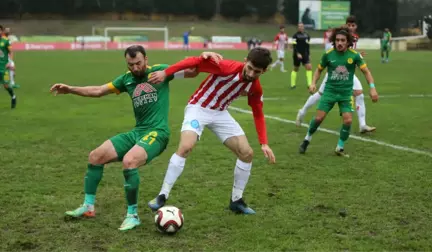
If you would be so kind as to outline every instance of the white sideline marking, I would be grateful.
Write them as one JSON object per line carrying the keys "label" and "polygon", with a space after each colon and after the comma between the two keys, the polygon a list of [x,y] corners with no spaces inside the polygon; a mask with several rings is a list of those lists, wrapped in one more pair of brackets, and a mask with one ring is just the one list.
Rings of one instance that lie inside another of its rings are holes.
{"label": "white sideline marking", "polygon": [[[379,95],[379,98],[432,98],[432,94],[410,94],[406,95],[396,94],[392,95],[390,94],[388,95]],[[265,97],[262,99],[269,101],[273,101],[288,100],[292,100],[292,98],[286,97]],[[365,98],[369,98],[370,97],[366,95]]]}
{"label": "white sideline marking", "polygon": [[[374,143],[383,146],[398,150],[424,155],[431,157],[432,157],[432,153],[430,152],[425,151],[411,148],[403,146],[396,145],[380,141],[366,138],[354,135],[350,135],[350,139],[351,138],[365,142]],[[273,116],[265,115],[265,119],[266,118],[290,124],[295,124],[295,121],[285,119],[278,117]],[[249,114],[253,114],[252,113],[251,111],[231,106],[230,105],[229,109],[243,113]],[[322,131],[328,133],[339,136],[339,132],[323,128],[318,128],[318,131]],[[302,123],[302,126],[307,128],[310,126],[307,124]]]}

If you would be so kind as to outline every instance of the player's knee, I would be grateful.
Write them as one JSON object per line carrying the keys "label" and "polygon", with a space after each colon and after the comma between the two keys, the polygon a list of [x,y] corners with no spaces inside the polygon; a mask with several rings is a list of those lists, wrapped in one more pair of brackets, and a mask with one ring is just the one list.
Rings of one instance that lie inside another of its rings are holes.
{"label": "player's knee", "polygon": [[90,164],[97,165],[101,165],[105,163],[105,156],[103,152],[97,149],[92,151],[89,154],[88,161]]}
{"label": "player's knee", "polygon": [[194,145],[194,143],[188,142],[181,142],[177,151],[176,154],[184,158],[185,158],[192,152]]}
{"label": "player's knee", "polygon": [[123,169],[137,168],[140,166],[145,164],[147,159],[147,155],[143,156],[130,155],[126,155],[123,159],[122,163],[123,165]]}
{"label": "player's knee", "polygon": [[315,118],[315,122],[318,123],[322,123],[325,118],[325,115],[316,115]]}
{"label": "player's knee", "polygon": [[249,163],[252,162],[253,156],[253,149],[248,145],[246,146],[240,146],[238,150],[237,151],[237,156],[241,161]]}
{"label": "player's knee", "polygon": [[344,117],[343,120],[343,124],[347,125],[351,125],[352,123],[352,117]]}

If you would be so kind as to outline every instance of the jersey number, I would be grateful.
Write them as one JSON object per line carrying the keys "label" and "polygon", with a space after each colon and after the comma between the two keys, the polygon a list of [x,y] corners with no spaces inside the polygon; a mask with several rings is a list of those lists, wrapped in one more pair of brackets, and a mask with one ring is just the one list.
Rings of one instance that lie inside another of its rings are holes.
{"label": "jersey number", "polygon": [[150,145],[154,143],[155,140],[156,142],[156,138],[158,135],[159,134],[155,131],[153,131],[149,133],[142,138],[142,141],[148,141],[149,146]]}

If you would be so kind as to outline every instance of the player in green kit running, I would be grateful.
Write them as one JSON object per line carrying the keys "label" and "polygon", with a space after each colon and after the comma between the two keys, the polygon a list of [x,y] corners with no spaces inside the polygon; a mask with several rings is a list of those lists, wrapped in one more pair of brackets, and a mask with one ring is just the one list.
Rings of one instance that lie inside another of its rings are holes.
{"label": "player in green kit running", "polygon": [[[131,99],[136,121],[136,125],[131,131],[119,134],[106,141],[89,154],[87,170],[84,185],[85,197],[84,202],[79,208],[65,213],[69,217],[95,217],[95,196],[98,185],[102,178],[105,164],[116,161],[122,161],[125,181],[124,186],[127,204],[127,216],[118,230],[128,230],[140,225],[140,220],[137,213],[138,191],[140,180],[137,168],[148,163],[162,153],[168,144],[170,133],[168,123],[169,101],[169,82],[175,78],[189,78],[194,77],[199,73],[194,70],[181,71],[167,77],[162,84],[154,85],[147,82],[152,72],[164,70],[169,66],[163,64],[151,66],[147,65],[148,60],[145,49],[141,46],[132,46],[127,48],[124,55],[130,71],[118,77],[110,83],[100,86],[89,86],[81,87],[56,84],[51,87],[51,92],[58,94],[73,94],[88,97],[101,97],[113,93],[127,92]],[[210,57],[218,61],[214,53],[203,53],[203,57]]]}
{"label": "player in green kit running", "polygon": [[382,39],[381,40],[381,59],[382,63],[388,63],[389,61],[389,56],[391,49],[391,45],[392,35],[389,29],[387,28],[385,28]]}
{"label": "player in green kit running", "polygon": [[330,39],[334,48],[330,49],[323,55],[316,71],[313,77],[312,83],[309,89],[312,93],[316,91],[316,84],[320,77],[322,72],[326,67],[329,76],[322,96],[318,106],[316,116],[311,122],[306,136],[299,149],[300,154],[305,153],[313,135],[324,120],[326,116],[337,102],[343,118],[343,124],[340,133],[340,137],[335,151],[337,155],[349,157],[344,153],[344,144],[349,137],[352,120],[352,113],[354,110],[352,97],[353,87],[353,80],[356,67],[358,66],[365,76],[370,86],[370,95],[373,102],[378,102],[378,95],[376,91],[373,78],[364,61],[361,55],[353,49],[349,49],[354,40],[352,35],[347,27],[335,28]]}
{"label": "player in green kit running", "polygon": [[10,79],[9,74],[8,66],[9,60],[9,56],[11,53],[11,45],[9,40],[3,33],[3,27],[0,26],[0,78],[0,82],[7,91],[11,97],[11,107],[12,109],[16,107],[16,105],[17,99],[12,87],[9,84]]}

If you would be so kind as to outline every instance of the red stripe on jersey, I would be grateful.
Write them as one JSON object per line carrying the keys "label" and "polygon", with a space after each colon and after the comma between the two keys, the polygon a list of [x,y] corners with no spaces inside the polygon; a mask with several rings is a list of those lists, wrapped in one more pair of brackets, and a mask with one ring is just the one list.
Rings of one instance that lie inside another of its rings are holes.
{"label": "red stripe on jersey", "polygon": [[243,86],[244,84],[240,82],[236,81],[238,82],[233,83],[219,96],[215,105],[211,107],[211,109],[215,109],[224,110],[225,105],[229,102],[233,100],[238,97],[239,92],[244,89]]}
{"label": "red stripe on jersey", "polygon": [[212,85],[214,88],[208,96],[206,100],[203,102],[201,106],[203,107],[207,107],[213,100],[213,99],[217,99],[219,98],[218,93],[224,85],[225,85],[234,79],[237,75],[238,74],[230,76],[230,78],[223,80],[218,83],[215,81]]}
{"label": "red stripe on jersey", "polygon": [[217,77],[218,76],[213,75],[209,75],[201,84],[191,97],[189,101],[189,104],[196,104],[198,101],[202,96],[211,86],[211,85]]}
{"label": "red stripe on jersey", "polygon": [[225,103],[221,105],[220,110],[225,110],[239,95],[245,88],[248,85],[242,84],[241,88],[238,89],[236,93],[234,89],[234,94],[228,99],[227,99]]}

